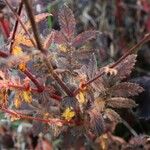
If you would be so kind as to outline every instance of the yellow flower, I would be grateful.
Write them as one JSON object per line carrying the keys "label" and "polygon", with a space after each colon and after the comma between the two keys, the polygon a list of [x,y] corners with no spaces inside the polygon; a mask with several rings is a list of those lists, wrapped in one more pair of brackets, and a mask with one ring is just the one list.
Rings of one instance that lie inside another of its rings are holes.
{"label": "yellow flower", "polygon": [[65,44],[60,44],[62,45],[58,45],[59,50],[63,52],[68,52],[69,50]]}
{"label": "yellow flower", "polygon": [[16,56],[22,54],[23,52],[22,53],[22,48],[18,46],[13,46],[12,54]]}
{"label": "yellow flower", "polygon": [[27,103],[31,103],[32,101],[32,96],[30,90],[28,91],[24,91],[22,92],[22,96],[25,102]]}
{"label": "yellow flower", "polygon": [[84,104],[86,101],[84,92],[79,92],[79,93],[76,97],[80,104]]}
{"label": "yellow flower", "polygon": [[21,63],[20,65],[19,63],[19,68],[23,73],[26,69],[26,64],[25,63]]}
{"label": "yellow flower", "polygon": [[67,107],[69,108],[66,108],[62,115],[65,119],[65,120],[69,121],[75,116],[75,112],[73,111],[72,107]]}
{"label": "yellow flower", "polygon": [[21,44],[25,45],[29,47],[33,47],[33,45],[29,38],[22,34],[17,34],[15,38],[15,40],[14,44],[17,45]]}
{"label": "yellow flower", "polygon": [[16,108],[19,108],[21,105],[21,100],[17,98],[14,100],[14,104]]}

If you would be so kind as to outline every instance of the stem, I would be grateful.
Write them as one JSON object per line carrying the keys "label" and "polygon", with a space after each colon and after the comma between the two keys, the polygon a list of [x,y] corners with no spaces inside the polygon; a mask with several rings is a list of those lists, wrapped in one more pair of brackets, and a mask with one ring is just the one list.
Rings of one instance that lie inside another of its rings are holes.
{"label": "stem", "polygon": [[129,131],[134,135],[132,136],[138,136],[138,135],[134,129],[128,124],[128,122],[122,119],[122,124],[123,122],[124,126],[126,126]]}
{"label": "stem", "polygon": [[[150,33],[147,34],[135,45],[131,48],[126,50],[126,53],[119,59],[113,64],[109,67],[111,68],[114,68],[115,67],[121,62],[125,59],[131,54],[138,48],[144,44],[148,41],[150,40]],[[82,88],[86,87],[87,86],[96,80],[100,77],[106,73],[103,72],[99,74],[92,79],[88,81],[84,84],[82,84]],[[74,95],[77,95],[79,93],[80,89],[81,88],[77,88],[74,92]]]}
{"label": "stem", "polygon": [[[58,101],[61,101],[62,99],[62,97],[57,95],[53,93],[52,94],[53,88],[52,89],[45,87],[44,86],[44,90],[48,92],[52,92],[50,93],[50,97]],[[8,84],[8,87],[13,88],[19,90],[23,91],[21,90],[25,91],[28,90],[28,87],[21,85]],[[31,92],[39,92],[39,89],[35,88],[32,88],[30,87]]]}
{"label": "stem", "polygon": [[56,124],[56,125],[60,123],[65,124],[63,123],[67,123],[65,121],[58,119],[59,120],[53,119],[44,119],[36,117],[28,116],[14,111],[3,107],[0,108],[3,112],[4,112],[9,114],[15,117],[21,118],[22,119],[33,120],[45,123],[52,124]]}
{"label": "stem", "polygon": [[[15,26],[14,26],[10,40],[11,42],[9,47],[11,47],[9,49],[11,54],[12,52],[12,48],[14,41],[14,40],[17,30],[19,22],[18,19],[16,19]],[[19,4],[18,13],[17,11],[18,16],[20,16],[23,6],[23,2],[21,0],[20,6]]]}
{"label": "stem", "polygon": [[36,41],[37,47],[42,53],[46,54],[46,52],[43,48],[40,37],[38,31],[38,27],[37,29],[36,23],[34,17],[33,10],[32,12],[31,3],[30,5],[28,0],[25,0],[24,2],[26,9],[26,11],[30,20],[33,32],[34,36]]}
{"label": "stem", "polygon": [[1,51],[0,52],[0,57],[5,58],[9,57],[9,54],[5,52]]}
{"label": "stem", "polygon": [[0,18],[0,27],[1,27],[4,34],[7,40],[8,38],[10,33],[8,25],[6,23],[4,18],[2,18],[4,17]]}
{"label": "stem", "polygon": [[39,82],[34,75],[30,72],[28,72],[30,71],[26,69],[22,72],[36,85],[37,89],[38,87],[38,92],[43,92],[44,90],[44,86],[39,83]]}
{"label": "stem", "polygon": [[73,96],[72,92],[70,90],[65,84],[53,70],[53,67],[50,61],[47,57],[47,51],[44,49],[43,48],[40,37],[38,31],[34,17],[34,15],[30,4],[28,0],[25,0],[24,2],[26,9],[27,14],[28,12],[28,16],[30,20],[31,24],[35,39],[37,44],[37,48],[40,50],[44,57],[45,62],[49,70],[49,71],[53,77],[58,83],[61,87],[66,93],[67,95],[72,96]]}
{"label": "stem", "polygon": [[[5,2],[12,12],[18,21],[21,25],[24,30],[28,36],[33,45],[36,47],[36,45],[29,32],[26,28],[24,24],[21,20],[17,13],[14,11],[13,7],[9,4],[8,0],[5,0]],[[27,0],[25,0],[25,1],[26,1]]]}

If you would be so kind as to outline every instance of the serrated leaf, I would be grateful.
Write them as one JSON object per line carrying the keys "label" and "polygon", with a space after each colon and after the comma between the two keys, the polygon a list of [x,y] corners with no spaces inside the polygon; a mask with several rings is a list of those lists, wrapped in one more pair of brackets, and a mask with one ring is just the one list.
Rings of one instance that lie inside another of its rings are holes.
{"label": "serrated leaf", "polygon": [[67,43],[67,39],[62,32],[58,31],[54,31],[54,43],[58,44],[62,44]]}
{"label": "serrated leaf", "polygon": [[106,109],[105,112],[105,114],[107,117],[109,119],[113,122],[121,122],[121,118],[119,114],[115,111],[111,109]]}
{"label": "serrated leaf", "polygon": [[103,133],[105,129],[104,120],[100,112],[99,112],[95,109],[94,109],[89,112],[90,118],[90,124],[93,131],[97,136],[99,136]]}
{"label": "serrated leaf", "polygon": [[78,100],[77,99],[73,97],[67,97],[69,96],[65,97],[64,97],[62,101],[62,107],[66,108],[69,107],[76,109],[78,105]]}
{"label": "serrated leaf", "polygon": [[48,49],[51,45],[53,43],[55,34],[53,30],[46,38],[44,44],[43,45],[44,49]]}
{"label": "serrated leaf", "polygon": [[61,28],[61,32],[67,37],[67,39],[71,40],[74,34],[76,22],[75,21],[74,15],[71,9],[68,7],[64,5],[60,11],[59,10],[58,20],[59,18],[59,23]]}
{"label": "serrated leaf", "polygon": [[88,67],[87,73],[89,78],[90,79],[94,77],[97,71],[97,62],[96,57],[93,53],[92,56],[89,62]]}
{"label": "serrated leaf", "polygon": [[144,89],[140,86],[138,84],[127,82],[123,82],[121,83],[120,83],[116,85],[113,86],[110,90],[112,96],[122,97],[126,97],[138,95],[140,93],[144,91]]}
{"label": "serrated leaf", "polygon": [[[34,136],[38,136],[38,134],[43,133],[47,133],[48,131],[48,125],[40,122],[34,121],[33,122],[32,132]],[[38,116],[42,117],[39,115],[35,117],[40,117]]]}
{"label": "serrated leaf", "polygon": [[120,97],[114,97],[116,98],[111,98],[108,100],[107,101],[107,105],[114,108],[132,108],[137,106],[137,104],[131,99]]}
{"label": "serrated leaf", "polygon": [[130,75],[131,72],[135,64],[137,55],[133,54],[131,55],[130,55],[124,60],[115,67],[116,71],[117,69],[117,74],[115,78],[117,81],[117,79],[121,80],[125,78]]}
{"label": "serrated leaf", "polygon": [[87,31],[85,31],[81,33],[76,37],[74,39],[72,42],[72,46],[75,47],[81,46],[82,45],[86,42],[87,42],[92,39],[96,37],[96,35],[97,31],[91,30]]}

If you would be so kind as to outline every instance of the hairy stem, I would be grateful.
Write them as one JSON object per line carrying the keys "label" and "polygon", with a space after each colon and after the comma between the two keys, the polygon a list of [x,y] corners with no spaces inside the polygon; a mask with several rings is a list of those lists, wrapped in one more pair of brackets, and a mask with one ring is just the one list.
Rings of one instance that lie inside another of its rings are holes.
{"label": "hairy stem", "polygon": [[4,113],[8,113],[8,114],[17,118],[23,119],[32,120],[45,123],[51,124],[55,124],[56,125],[61,123],[62,124],[66,123],[62,120],[58,119],[57,120],[55,119],[44,119],[36,117],[28,116],[14,111],[6,108],[4,107],[0,107],[0,110],[4,112]]}
{"label": "hairy stem", "polygon": [[[126,50],[126,53],[119,59],[113,64],[109,67],[111,68],[114,68],[115,67],[121,62],[125,59],[131,54],[135,52],[135,50],[150,40],[150,33],[147,34],[135,45],[131,48]],[[99,74],[90,80],[83,84],[82,83],[82,88],[86,87],[87,86],[96,80],[100,77],[106,73],[103,72]],[[79,93],[80,89],[79,87],[78,90],[77,88],[74,92],[74,95],[77,95]]]}
{"label": "hairy stem", "polygon": [[[14,15],[18,21],[21,25],[24,30],[28,36],[33,45],[36,47],[36,45],[29,32],[26,28],[24,24],[21,20],[17,13],[14,11],[13,7],[9,4],[8,0],[5,0],[6,5],[7,5]],[[26,1],[27,0],[25,0],[25,1]]]}
{"label": "hairy stem", "polygon": [[25,0],[24,2],[26,9],[27,14],[28,12],[28,16],[30,20],[31,24],[35,39],[37,44],[37,48],[41,51],[44,56],[44,60],[48,68],[50,73],[53,77],[58,83],[61,87],[66,93],[67,95],[71,96],[73,95],[69,88],[65,85],[65,84],[54,71],[53,68],[52,64],[51,63],[49,59],[48,61],[47,54],[49,52],[44,49],[43,48],[40,37],[38,31],[34,17],[34,16],[31,6],[29,2],[29,0]]}
{"label": "hairy stem", "polygon": [[[10,83],[7,85],[11,88],[18,90],[25,91],[29,89],[30,88],[31,92],[39,92],[39,89],[31,87],[30,86],[29,88],[23,85],[19,85],[11,84]],[[44,90],[50,93],[50,97],[58,101],[61,101],[62,99],[62,97],[58,95],[54,94],[54,90],[53,87],[49,88],[51,87],[46,88],[48,87],[44,87]]]}
{"label": "hairy stem", "polygon": [[44,90],[44,86],[41,84],[39,82],[36,78],[29,70],[25,69],[23,72],[36,86],[38,88],[38,92],[43,92]]}
{"label": "hairy stem", "polygon": [[[19,22],[17,18],[12,32],[12,34],[10,40],[11,41],[10,43],[9,50],[11,54],[12,52],[12,48],[14,41],[15,36],[17,31],[17,29]],[[18,11],[17,13],[19,17],[20,16],[23,6],[23,2],[22,0],[19,6]]]}
{"label": "hairy stem", "polygon": [[9,57],[9,54],[5,52],[1,51],[0,52],[0,57],[5,58]]}
{"label": "hairy stem", "polygon": [[0,26],[4,34],[4,36],[7,40],[8,38],[10,33],[9,28],[9,27],[6,23],[4,18],[2,18],[4,17],[0,18]]}

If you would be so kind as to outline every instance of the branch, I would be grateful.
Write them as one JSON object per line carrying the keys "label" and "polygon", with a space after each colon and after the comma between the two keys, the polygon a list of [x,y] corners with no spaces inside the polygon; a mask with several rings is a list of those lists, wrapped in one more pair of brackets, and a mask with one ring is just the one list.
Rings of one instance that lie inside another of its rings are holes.
{"label": "branch", "polygon": [[9,57],[9,54],[5,52],[1,51],[0,52],[0,57],[5,58]]}
{"label": "branch", "polygon": [[[25,91],[29,89],[30,88],[31,92],[39,92],[39,89],[31,87],[26,87],[25,85],[17,85],[9,83],[8,82],[8,87],[18,90]],[[53,93],[54,91],[53,87],[44,87],[44,91],[50,92],[49,93],[51,98],[56,99],[54,100],[61,101],[62,99],[62,97]]]}
{"label": "branch", "polygon": [[25,69],[23,72],[36,86],[38,88],[38,92],[43,92],[44,90],[44,86],[40,84],[40,83],[36,78],[29,70]]}
{"label": "branch", "polygon": [[34,17],[34,16],[31,6],[29,2],[29,0],[25,0],[24,2],[26,9],[27,14],[28,12],[28,16],[30,20],[31,24],[35,39],[37,44],[37,48],[40,50],[44,57],[45,62],[48,68],[50,73],[53,77],[58,83],[61,87],[66,93],[67,95],[71,96],[73,95],[69,88],[65,85],[65,84],[54,71],[53,68],[53,67],[50,61],[47,57],[47,52],[49,52],[44,49],[43,48],[40,37],[38,31]]}
{"label": "branch", "polygon": [[[3,16],[1,17],[0,18],[0,26],[3,32],[6,39],[8,39],[10,33],[8,23],[7,25],[6,21]],[[0,15],[1,15],[1,14],[0,13]]]}
{"label": "branch", "polygon": [[[12,52],[12,48],[14,41],[15,36],[17,31],[18,23],[19,23],[18,19],[16,19],[15,26],[14,26],[10,40],[11,41],[10,43],[9,50],[11,54]],[[23,6],[23,2],[21,0],[20,6],[19,4],[18,13],[17,11],[18,16],[20,16]]]}
{"label": "branch", "polygon": [[[18,21],[21,25],[24,30],[28,36],[33,45],[36,47],[36,45],[29,32],[26,28],[24,24],[21,20],[17,13],[14,11],[13,7],[9,4],[8,0],[5,0],[6,5],[7,5],[14,15]],[[26,1],[27,0],[25,0],[25,1]]]}
{"label": "branch", "polygon": [[[121,62],[125,59],[131,54],[135,52],[135,50],[150,40],[150,33],[147,34],[135,45],[131,48],[126,50],[126,53],[119,59],[113,64],[109,67],[111,68],[114,68],[115,67]],[[101,73],[100,74],[96,76],[92,79],[83,84],[82,83],[82,88],[86,87],[87,86],[96,80],[100,77],[106,73],[103,72]],[[79,88],[74,91],[74,95],[77,95],[81,89]]]}
{"label": "branch", "polygon": [[14,111],[6,108],[4,107],[0,107],[0,110],[4,112],[4,113],[8,113],[8,114],[17,118],[25,119],[30,120],[32,120],[45,123],[50,124],[55,124],[56,125],[63,124],[67,123],[63,120],[57,119],[44,119],[36,117],[28,116]]}

